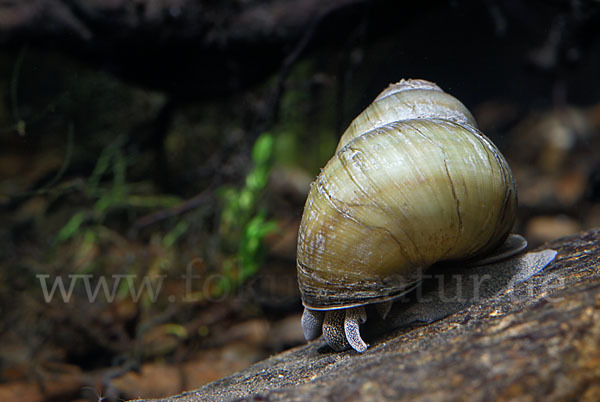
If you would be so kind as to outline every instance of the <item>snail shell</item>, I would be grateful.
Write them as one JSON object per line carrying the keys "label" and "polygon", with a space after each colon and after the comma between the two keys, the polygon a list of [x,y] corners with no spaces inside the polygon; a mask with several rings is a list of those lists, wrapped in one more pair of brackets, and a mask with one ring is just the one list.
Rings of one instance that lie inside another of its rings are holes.
{"label": "snail shell", "polygon": [[[307,339],[312,339],[320,334],[322,316],[315,311],[345,309],[393,300],[411,290],[421,281],[424,270],[439,261],[475,259],[487,255],[504,243],[515,220],[517,201],[516,186],[507,162],[492,142],[477,129],[474,118],[464,105],[432,83],[421,80],[402,80],[384,90],[351,124],[341,138],[336,154],[331,158],[312,185],[306,203],[299,231],[297,251],[297,271],[302,300],[306,310],[303,325]],[[352,309],[350,322],[340,323],[344,318],[343,312],[332,314],[322,327],[327,336],[328,328],[357,327],[345,332],[348,339],[358,334],[358,325],[366,319],[363,309]],[[333,338],[342,336],[337,332]]]}

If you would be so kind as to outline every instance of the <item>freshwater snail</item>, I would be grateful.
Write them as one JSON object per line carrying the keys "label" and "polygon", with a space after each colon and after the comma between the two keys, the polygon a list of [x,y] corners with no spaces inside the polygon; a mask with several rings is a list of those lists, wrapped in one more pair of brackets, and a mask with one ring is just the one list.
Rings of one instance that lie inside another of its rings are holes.
{"label": "freshwater snail", "polygon": [[322,333],[327,343],[336,351],[351,347],[360,352],[368,348],[360,336],[359,325],[367,320],[365,305],[377,304],[377,309],[384,317],[392,301],[412,290],[421,282],[424,270],[440,261],[484,260],[489,261],[517,253],[526,247],[523,237],[509,234],[515,220],[517,203],[516,186],[507,162],[492,142],[477,129],[475,119],[464,105],[433,83],[422,80],[403,80],[386,88],[350,125],[342,136],[335,154],[328,162],[312,185],[306,202],[298,236],[297,255],[297,272],[304,310],[302,325],[307,340],[315,339]]}

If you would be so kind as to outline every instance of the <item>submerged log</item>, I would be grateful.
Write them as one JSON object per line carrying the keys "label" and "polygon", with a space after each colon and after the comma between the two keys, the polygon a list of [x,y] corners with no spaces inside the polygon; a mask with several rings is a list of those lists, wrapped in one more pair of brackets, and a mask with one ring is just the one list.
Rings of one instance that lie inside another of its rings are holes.
{"label": "submerged log", "polygon": [[230,376],[188,393],[159,400],[173,402],[232,399],[265,400],[388,400],[510,400],[519,397],[529,400],[600,400],[600,228],[558,240],[544,246],[558,251],[557,257],[549,266],[527,281],[490,299],[427,325],[402,328],[372,340],[369,348],[363,355],[351,350],[340,353],[331,351],[321,340],[281,353]]}

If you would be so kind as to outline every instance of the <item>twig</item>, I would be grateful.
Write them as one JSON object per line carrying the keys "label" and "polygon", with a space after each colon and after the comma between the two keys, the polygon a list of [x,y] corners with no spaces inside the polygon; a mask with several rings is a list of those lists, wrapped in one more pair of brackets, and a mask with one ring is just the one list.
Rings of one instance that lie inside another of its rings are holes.
{"label": "twig", "polygon": [[34,190],[35,194],[40,194],[45,192],[58,182],[62,178],[68,167],[70,163],[73,151],[74,137],[74,126],[72,122],[70,122],[68,127],[67,136],[67,147],[65,157],[63,163],[58,171],[52,179],[47,183],[37,190]]}
{"label": "twig", "polygon": [[137,231],[145,227],[174,216],[182,214],[192,209],[193,209],[209,200],[213,193],[214,188],[214,184],[211,185],[195,196],[173,207],[166,208],[143,216],[137,220],[132,226],[132,231]]}
{"label": "twig", "polygon": [[10,90],[12,108],[14,123],[15,121],[14,127],[17,131],[20,136],[25,135],[24,123],[20,116],[18,104],[18,90],[19,78],[24,58],[27,51],[27,46],[24,46],[20,51],[14,65],[12,77],[11,79]]}

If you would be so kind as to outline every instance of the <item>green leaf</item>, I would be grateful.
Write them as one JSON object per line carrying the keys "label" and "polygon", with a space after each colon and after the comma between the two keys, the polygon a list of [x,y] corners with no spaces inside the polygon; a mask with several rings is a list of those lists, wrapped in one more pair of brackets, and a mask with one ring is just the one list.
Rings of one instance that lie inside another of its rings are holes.
{"label": "green leaf", "polygon": [[184,221],[180,221],[171,231],[164,236],[163,241],[163,245],[165,248],[169,248],[174,245],[179,238],[188,230],[189,226],[189,222]]}
{"label": "green leaf", "polygon": [[252,158],[255,164],[259,165],[263,165],[268,163],[272,155],[273,151],[274,143],[274,139],[272,135],[268,133],[263,133],[256,141],[253,147],[252,154]]}
{"label": "green leaf", "polygon": [[82,224],[86,218],[86,213],[82,211],[73,215],[69,221],[63,226],[57,235],[55,241],[56,245],[62,243],[68,240],[73,237]]}

